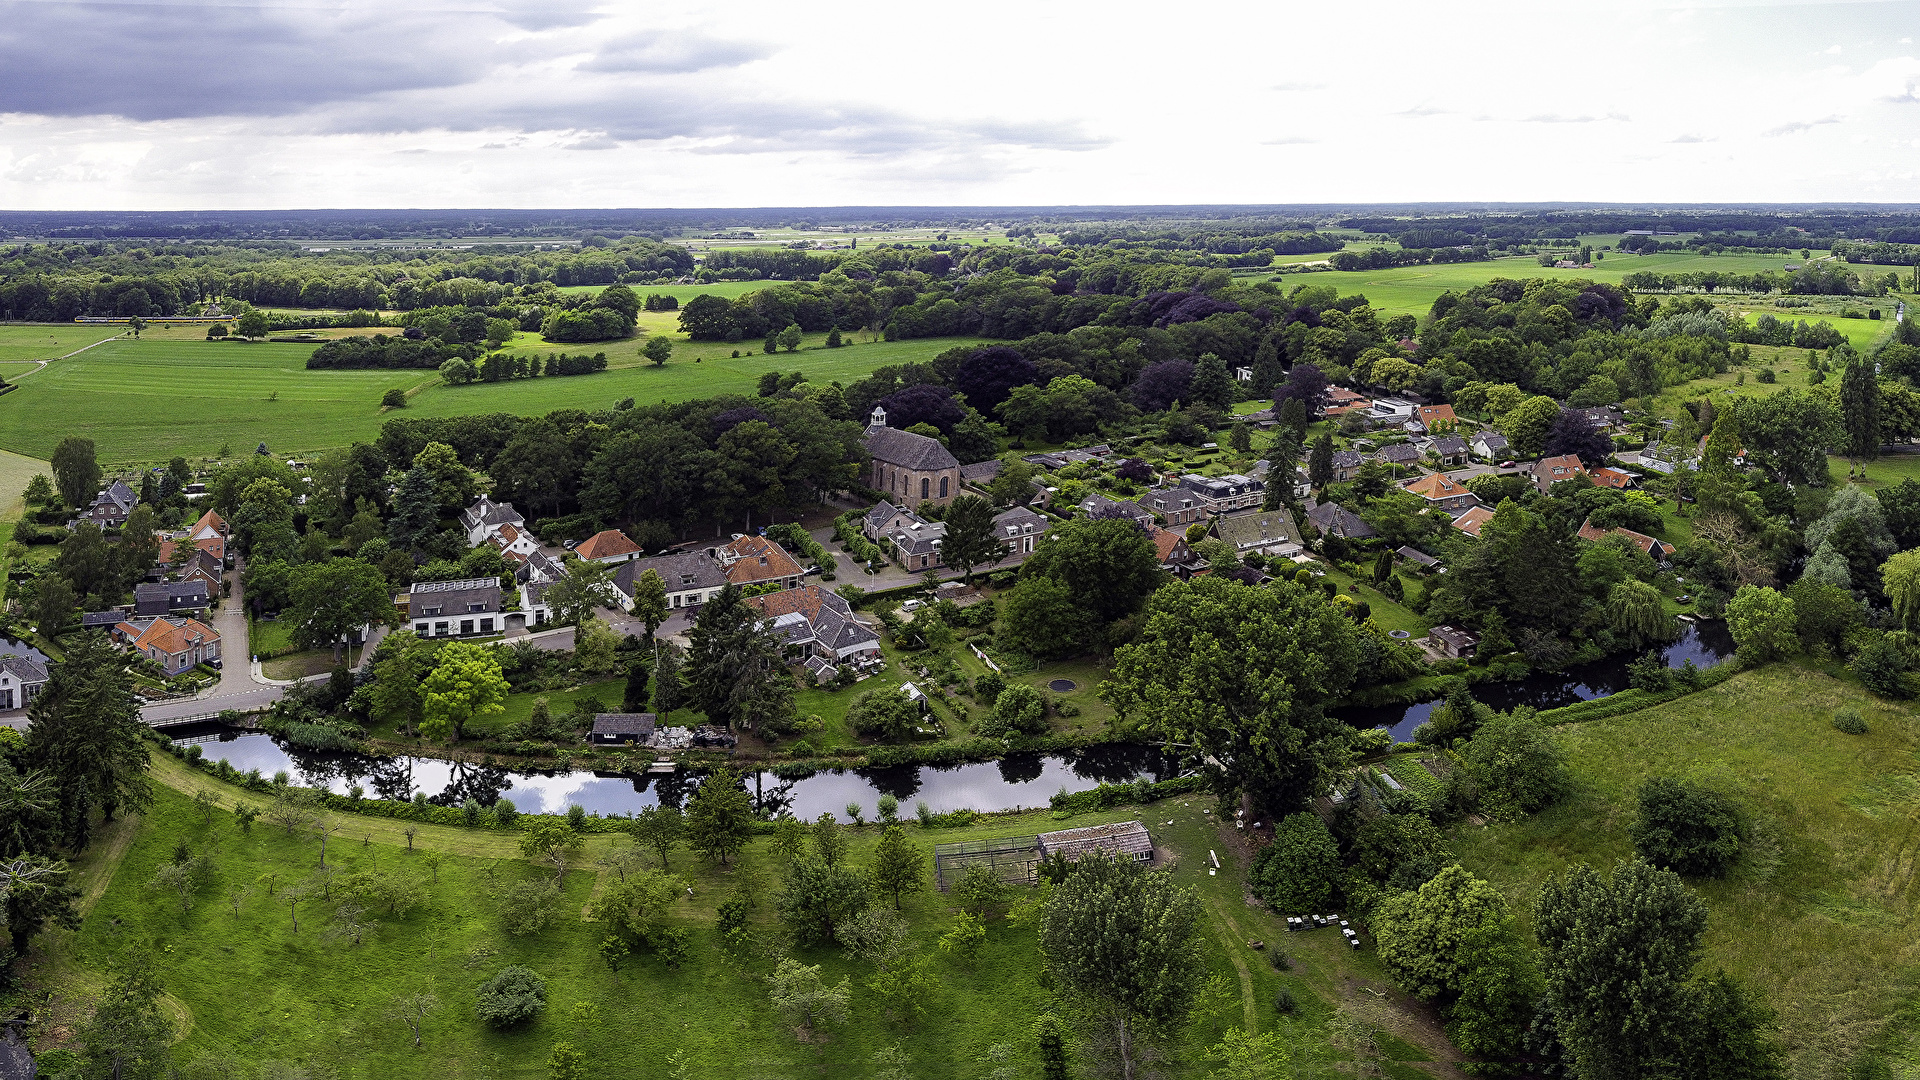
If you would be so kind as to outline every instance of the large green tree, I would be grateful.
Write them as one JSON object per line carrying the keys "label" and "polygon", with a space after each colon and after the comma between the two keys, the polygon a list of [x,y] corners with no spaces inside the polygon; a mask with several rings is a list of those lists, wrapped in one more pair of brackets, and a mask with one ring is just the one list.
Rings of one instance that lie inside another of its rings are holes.
{"label": "large green tree", "polygon": [[292,621],[294,642],[304,648],[317,648],[335,644],[359,627],[386,624],[395,614],[391,592],[380,569],[358,559],[343,558],[291,568],[288,614]]}
{"label": "large green tree", "polygon": [[1753,663],[1761,663],[1791,655],[1798,650],[1795,606],[1790,598],[1771,588],[1744,584],[1727,605],[1726,618],[1740,658]]}
{"label": "large green tree", "polygon": [[1413,892],[1403,892],[1385,899],[1374,913],[1370,925],[1378,941],[1378,954],[1384,967],[1399,986],[1423,1000],[1445,1004],[1458,997],[1477,960],[1477,948],[1491,934],[1510,932],[1511,919],[1500,891],[1456,864],[1445,868]]}
{"label": "large green tree", "polygon": [[97,461],[94,441],[83,437],[70,435],[62,439],[55,448],[51,462],[55,483],[63,502],[70,508],[79,509],[89,505],[97,492],[102,473]]}
{"label": "large green tree", "polygon": [[720,768],[703,779],[690,800],[686,817],[686,833],[689,845],[706,859],[725,865],[743,849],[752,829],[753,819],[751,798],[741,785],[737,774]]}
{"label": "large green tree", "polygon": [[758,610],[745,602],[737,588],[729,584],[701,609],[690,632],[684,677],[693,705],[706,713],[710,721],[752,730],[768,727],[779,729],[790,720],[793,710],[793,681],[786,668],[782,647],[765,626]]}
{"label": "large green tree", "polygon": [[1059,990],[1083,1003],[1103,1026],[1120,1078],[1131,1080],[1138,1074],[1143,1053],[1138,1041],[1171,1031],[1188,1016],[1206,971],[1199,940],[1200,902],[1191,891],[1176,885],[1171,877],[1101,853],[1089,854],[1073,867],[1047,898],[1039,926],[1040,947],[1048,971]]}
{"label": "large green tree", "polygon": [[1103,623],[1132,613],[1164,579],[1155,545],[1138,524],[1123,518],[1087,520],[1078,519],[1055,526],[1021,566],[1021,578],[1049,578],[1066,585],[1078,606]]}
{"label": "large green tree", "polygon": [[1222,792],[1245,791],[1268,813],[1284,813],[1304,805],[1346,761],[1348,725],[1327,716],[1325,710],[1347,690],[1355,677],[1361,653],[1355,626],[1317,591],[1284,580],[1258,589],[1214,576],[1166,586],[1154,597],[1138,641],[1117,651],[1112,675],[1100,692],[1126,719],[1136,719],[1161,738],[1197,748]]}
{"label": "large green tree", "polygon": [[173,1021],[160,1009],[162,990],[152,957],[131,947],[114,962],[114,971],[90,1018],[80,1025],[77,1034],[81,1063],[70,1075],[96,1080],[162,1080],[173,1075],[170,1049],[177,1033]]}
{"label": "large green tree", "polygon": [[1878,457],[1882,443],[1881,418],[1882,394],[1877,382],[1875,365],[1859,356],[1849,345],[1835,348],[1846,353],[1839,391],[1839,404],[1849,458],[1854,461],[1871,461]]}
{"label": "large green tree", "polygon": [[668,596],[664,580],[657,570],[650,568],[636,578],[634,584],[634,595],[631,614],[645,626],[646,640],[651,642],[659,626],[665,622],[669,615]]}
{"label": "large green tree", "polygon": [[960,571],[967,582],[971,584],[971,573],[976,566],[993,564],[1006,556],[1008,549],[997,537],[994,522],[994,508],[986,499],[964,494],[956,499],[948,506],[944,517],[945,531],[941,546],[942,559],[950,566]]}
{"label": "large green tree", "polygon": [[457,742],[464,737],[466,725],[479,716],[502,711],[509,689],[498,660],[490,649],[464,642],[449,642],[440,646],[433,659],[432,667],[421,684],[423,718],[420,728],[423,737],[437,741]]}
{"label": "large green tree", "polygon": [[68,643],[64,662],[54,667],[48,685],[29,706],[28,761],[52,776],[58,789],[62,822],[69,850],[84,849],[89,835],[91,812],[97,807],[108,821],[121,809],[142,810],[152,802],[146,725],[142,721],[125,660],[101,632],[89,632]]}

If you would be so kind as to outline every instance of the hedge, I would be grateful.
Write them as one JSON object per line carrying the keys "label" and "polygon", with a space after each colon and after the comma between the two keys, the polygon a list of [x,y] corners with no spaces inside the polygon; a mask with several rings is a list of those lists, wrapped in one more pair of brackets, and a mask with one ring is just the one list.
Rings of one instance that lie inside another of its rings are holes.
{"label": "hedge", "polygon": [[1692,694],[1720,684],[1744,668],[1739,661],[1730,659],[1712,667],[1701,670],[1696,683],[1690,686],[1676,686],[1664,691],[1649,691],[1631,688],[1615,694],[1537,713],[1537,720],[1547,724],[1574,723],[1605,719],[1638,711]]}
{"label": "hedge", "polygon": [[1205,791],[1207,784],[1206,777],[1196,774],[1158,782],[1139,781],[1118,785],[1102,783],[1093,789],[1079,792],[1059,792],[1050,797],[1050,805],[1055,812],[1069,815],[1101,811],[1125,803],[1147,803],[1171,797]]}

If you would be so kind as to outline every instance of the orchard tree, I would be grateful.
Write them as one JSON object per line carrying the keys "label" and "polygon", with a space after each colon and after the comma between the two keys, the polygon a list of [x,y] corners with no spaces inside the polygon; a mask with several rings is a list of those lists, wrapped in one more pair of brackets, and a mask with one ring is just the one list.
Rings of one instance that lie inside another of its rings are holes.
{"label": "orchard tree", "polygon": [[644,808],[630,819],[628,828],[635,844],[653,849],[661,859],[663,871],[670,869],[668,862],[669,852],[682,841],[686,834],[686,821],[678,807],[657,805]]}
{"label": "orchard tree", "polygon": [[892,896],[897,911],[900,907],[901,896],[906,893],[917,892],[925,887],[927,866],[926,852],[912,843],[901,826],[893,825],[886,828],[876,849],[871,872],[875,888]]}
{"label": "orchard tree", "polygon": [[648,339],[642,350],[642,355],[656,366],[663,366],[671,357],[675,343],[671,337],[664,335],[656,335]]}
{"label": "orchard tree", "polygon": [[753,819],[751,800],[735,773],[722,769],[709,774],[694,792],[687,811],[687,833],[690,846],[708,860],[726,865],[742,850],[752,831]]}
{"label": "orchard tree", "polygon": [[1266,813],[1282,814],[1304,805],[1345,762],[1348,726],[1325,712],[1352,684],[1361,656],[1356,627],[1317,591],[1284,580],[1256,589],[1217,576],[1162,587],[1149,606],[1146,624],[1133,644],[1120,648],[1101,694],[1125,718],[1138,717],[1164,740],[1198,749],[1221,792],[1246,792]]}

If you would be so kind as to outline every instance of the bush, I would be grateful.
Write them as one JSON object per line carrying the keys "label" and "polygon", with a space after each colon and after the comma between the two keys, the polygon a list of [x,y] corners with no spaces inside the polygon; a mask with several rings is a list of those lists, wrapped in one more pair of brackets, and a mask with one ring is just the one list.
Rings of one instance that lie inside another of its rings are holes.
{"label": "bush", "polygon": [[1005,681],[999,673],[991,670],[976,678],[973,685],[975,694],[984,702],[993,703],[1006,687]]}
{"label": "bush", "polygon": [[1254,889],[1274,913],[1282,916],[1311,914],[1327,910],[1333,903],[1336,882],[1341,871],[1338,846],[1324,823],[1315,814],[1302,812],[1289,815],[1276,828],[1273,843],[1259,852],[1254,861],[1251,876]]}
{"label": "bush", "polygon": [[1868,726],[1857,710],[1849,709],[1840,709],[1835,712],[1832,718],[1832,726],[1843,733],[1853,735],[1864,735],[1868,733]]}
{"label": "bush", "polygon": [[1724,875],[1738,857],[1745,828],[1737,807],[1724,795],[1686,781],[1657,777],[1646,782],[1639,794],[1640,815],[1629,831],[1637,852],[1655,865],[1689,876],[1716,877]]}
{"label": "bush", "polygon": [[1290,1015],[1296,1010],[1296,1002],[1290,990],[1282,988],[1276,992],[1275,1003],[1276,1012],[1281,1015]]}
{"label": "bush", "polygon": [[538,1013],[545,1004],[547,993],[545,980],[533,970],[520,966],[508,966],[478,988],[476,1010],[479,1019],[491,1027],[504,1029],[528,1020]]}
{"label": "bush", "polygon": [[1037,734],[1046,731],[1045,699],[1039,690],[1027,684],[1014,684],[1006,687],[994,698],[993,719],[1008,728],[1027,734]]}

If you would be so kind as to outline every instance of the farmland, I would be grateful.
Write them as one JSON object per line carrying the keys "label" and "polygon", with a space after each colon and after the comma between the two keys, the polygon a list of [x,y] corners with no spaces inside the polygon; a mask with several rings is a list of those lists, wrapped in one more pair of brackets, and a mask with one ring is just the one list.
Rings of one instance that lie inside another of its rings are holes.
{"label": "farmland", "polygon": [[430,370],[310,371],[303,367],[314,346],[297,344],[206,342],[203,329],[170,328],[148,332],[142,339],[117,339],[29,375],[0,400],[0,449],[44,459],[82,416],[104,462],[158,462],[176,454],[204,456],[266,442],[275,452],[307,452],[372,438],[392,412],[378,406],[384,391],[399,387],[412,393],[406,415],[447,416],[492,412],[540,414],[559,408],[605,408],[630,395],[641,402],[686,400],[726,393],[753,394],[758,377],[767,370],[801,370],[818,381],[858,379],[878,366],[927,361],[940,352],[978,339],[952,338],[854,344],[835,350],[818,349],[825,335],[810,335],[799,353],[765,356],[756,344],[681,343],[670,363],[658,368],[640,358],[638,339],[579,346],[545,345],[531,334],[513,352],[608,351],[612,369],[604,374],[448,387]]}

